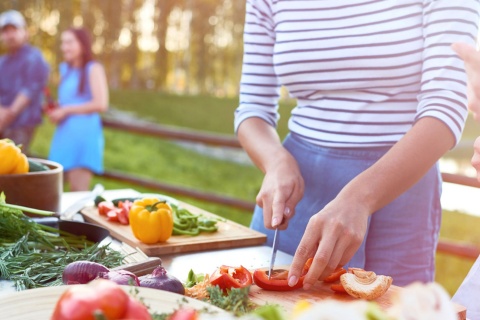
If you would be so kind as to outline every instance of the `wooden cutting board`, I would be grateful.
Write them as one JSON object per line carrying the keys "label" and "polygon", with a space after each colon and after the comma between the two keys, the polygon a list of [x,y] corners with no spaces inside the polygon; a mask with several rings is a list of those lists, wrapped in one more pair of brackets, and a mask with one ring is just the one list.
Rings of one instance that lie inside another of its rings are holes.
{"label": "wooden cutting board", "polygon": [[[308,291],[302,289],[288,292],[268,291],[262,289],[256,286],[252,286],[250,290],[250,296],[252,301],[260,305],[269,304],[277,304],[283,307],[288,314],[292,312],[294,305],[301,300],[306,300],[310,302],[317,302],[328,299],[333,299],[339,301],[353,301],[358,300],[346,294],[339,294],[335,293],[330,289],[330,285],[320,281]],[[386,293],[375,301],[377,302],[382,309],[387,309],[392,305],[394,296],[403,289],[400,287],[392,285]],[[466,320],[466,308],[455,303],[456,312],[457,311],[459,320]]]}
{"label": "wooden cutting board", "polygon": [[[97,208],[93,207],[87,207],[81,211],[86,221],[103,226],[110,231],[111,236],[126,243],[134,248],[139,247],[147,256],[158,256],[168,254],[232,248],[259,245],[263,244],[266,240],[265,235],[234,222],[227,220],[217,222],[218,231],[213,233],[201,233],[197,236],[172,236],[167,242],[150,245],[144,244],[137,240],[134,236],[129,226],[107,221],[105,217],[98,214]],[[179,203],[180,206],[195,214],[201,214],[208,217],[221,218],[214,214],[185,203]]]}

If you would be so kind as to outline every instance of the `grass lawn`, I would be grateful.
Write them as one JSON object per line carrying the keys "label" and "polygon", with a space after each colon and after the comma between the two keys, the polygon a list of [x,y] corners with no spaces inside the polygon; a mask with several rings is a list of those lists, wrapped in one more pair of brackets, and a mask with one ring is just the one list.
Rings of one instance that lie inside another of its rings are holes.
{"label": "grass lawn", "polygon": [[[253,202],[258,191],[262,180],[262,173],[254,167],[217,160],[194,152],[164,140],[132,135],[108,129],[105,132],[106,143],[105,158],[105,169],[120,171],[175,184],[248,200]],[[178,96],[145,91],[133,91],[124,90],[111,92],[111,105],[118,109],[131,112],[143,118],[157,123],[225,134],[233,134],[233,113],[237,104],[237,99],[222,99],[205,96]],[[440,237],[474,243],[480,246],[480,236],[477,231],[480,222],[479,218],[445,211]],[[442,255],[437,256],[437,279],[450,293],[454,292],[465,276],[473,262]],[[223,206],[177,197],[188,202],[248,226],[252,213]],[[38,132],[31,148],[36,153],[47,157],[49,145],[54,128],[46,121]],[[288,114],[294,104],[292,100],[280,105],[281,117],[278,128],[281,138],[287,133],[287,124]],[[142,192],[154,192],[154,190],[144,189],[126,184],[109,181],[101,178],[95,178],[108,189],[127,188],[134,188]],[[480,129],[470,118],[463,139],[471,140],[480,134]]]}

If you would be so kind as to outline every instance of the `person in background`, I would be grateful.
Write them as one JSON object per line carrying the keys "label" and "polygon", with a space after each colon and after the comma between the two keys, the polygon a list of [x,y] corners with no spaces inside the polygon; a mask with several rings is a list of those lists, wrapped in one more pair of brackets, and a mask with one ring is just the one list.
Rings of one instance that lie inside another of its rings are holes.
{"label": "person in background", "polygon": [[47,82],[49,74],[49,67],[39,50],[28,43],[28,36],[25,19],[19,11],[10,10],[2,13],[0,17],[0,36],[7,53],[0,57],[0,138],[9,138],[18,144],[22,144],[24,153],[28,151],[35,129],[42,121],[43,90]]}
{"label": "person in background", "polygon": [[[449,46],[456,41],[474,43],[478,29],[479,5],[477,1],[455,0],[370,1],[366,0],[320,1],[248,0],[244,37],[244,55],[239,104],[235,117],[235,128],[240,142],[255,163],[265,174],[251,226],[267,235],[267,243],[271,246],[275,229],[280,228],[278,249],[295,255],[289,273],[289,286],[298,282],[307,258],[315,258],[302,284],[307,289],[341,265],[362,268],[393,277],[395,284],[402,286],[414,281],[428,282],[434,280],[435,254],[441,219],[440,195],[442,183],[437,161],[458,142],[467,116],[466,77],[462,62]],[[283,84],[297,101],[288,122],[290,132],[282,145],[275,128],[278,118],[279,89]]]}
{"label": "person in background", "polygon": [[[480,122],[480,53],[475,50],[475,48],[465,43],[455,43],[451,46],[457,54],[464,60],[469,84],[468,101],[468,105],[474,116],[475,120]],[[480,305],[478,298],[480,295],[480,258],[479,256],[461,285],[453,297],[452,300],[466,307],[468,320],[480,320]],[[473,166],[477,172],[477,179],[480,183],[480,136],[474,141],[474,154],[471,161]]]}
{"label": "person in background", "polygon": [[109,98],[107,81],[104,69],[100,63],[94,60],[90,36],[84,28],[71,28],[61,33],[61,50],[63,54],[64,62],[59,65],[60,81],[58,89],[58,108],[48,111],[47,115],[51,121],[57,125],[51,144],[49,159],[58,162],[64,166],[65,179],[71,191],[84,191],[89,189],[93,173],[103,173],[103,163],[104,139],[100,113],[108,109]]}

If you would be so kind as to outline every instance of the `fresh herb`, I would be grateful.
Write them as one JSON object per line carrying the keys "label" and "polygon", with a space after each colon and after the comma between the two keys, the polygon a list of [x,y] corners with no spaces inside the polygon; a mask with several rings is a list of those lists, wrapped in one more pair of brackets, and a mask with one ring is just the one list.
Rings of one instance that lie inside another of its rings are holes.
{"label": "fresh herb", "polygon": [[9,204],[6,203],[6,197],[3,191],[0,195],[0,207],[1,207],[20,210],[24,212],[28,212],[34,214],[48,216],[54,215],[54,212],[36,209],[17,205]]}
{"label": "fresh herb", "polygon": [[108,268],[120,265],[123,259],[122,254],[111,249],[107,246],[101,246],[88,241],[83,237],[60,231],[54,228],[38,224],[23,214],[21,210],[6,204],[3,194],[0,199],[0,278],[13,281],[17,290],[48,286],[60,285],[63,270],[65,266],[74,261],[85,260],[96,262],[100,262]]}
{"label": "fresh herb", "polygon": [[203,281],[204,281],[205,277],[205,275],[203,274],[197,274],[192,270],[194,269],[190,269],[190,271],[189,271],[185,285],[186,288],[190,288]]}
{"label": "fresh herb", "polygon": [[207,288],[207,290],[210,296],[209,302],[213,305],[225,310],[232,312],[236,316],[240,316],[249,312],[253,310],[257,306],[249,298],[249,291],[250,287],[240,288],[233,288],[224,295],[223,291],[217,286],[211,286]]}

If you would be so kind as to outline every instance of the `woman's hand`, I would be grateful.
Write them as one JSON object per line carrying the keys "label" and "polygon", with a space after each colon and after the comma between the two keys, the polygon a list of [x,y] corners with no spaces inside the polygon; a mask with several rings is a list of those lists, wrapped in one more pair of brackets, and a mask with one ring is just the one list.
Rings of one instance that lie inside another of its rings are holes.
{"label": "woman's hand", "polygon": [[289,285],[292,286],[296,284],[301,274],[304,264],[312,256],[314,260],[309,271],[304,280],[304,288],[309,289],[319,279],[323,279],[332,273],[338,266],[342,266],[348,262],[353,256],[360,246],[366,233],[370,211],[360,203],[346,196],[340,195],[332,201],[319,212],[311,217],[301,241],[296,251],[295,256],[289,274]]}
{"label": "woman's hand", "polygon": [[49,119],[52,123],[57,124],[61,123],[67,116],[68,115],[66,109],[67,108],[56,108],[55,110],[49,111],[47,115]]}
{"label": "woman's hand", "polygon": [[266,166],[266,173],[259,194],[257,195],[256,202],[263,210],[264,224],[266,228],[273,229],[277,227],[283,230],[287,228],[289,218],[293,217],[295,208],[297,204],[303,196],[304,186],[304,182],[300,171],[297,162],[289,152],[282,147],[282,155],[277,158]]}
{"label": "woman's hand", "polygon": [[464,62],[466,71],[468,78],[468,105],[469,109],[473,112],[475,120],[480,122],[480,53],[473,47],[465,43],[453,43],[452,48],[459,56]]}

